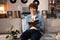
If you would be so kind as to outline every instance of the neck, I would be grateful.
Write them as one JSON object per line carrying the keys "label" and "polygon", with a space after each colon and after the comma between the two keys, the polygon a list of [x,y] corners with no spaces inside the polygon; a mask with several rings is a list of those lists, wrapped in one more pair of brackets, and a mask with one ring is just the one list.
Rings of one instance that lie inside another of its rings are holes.
{"label": "neck", "polygon": [[30,15],[35,16],[36,14],[33,15],[33,14]]}
{"label": "neck", "polygon": [[36,14],[31,13],[32,16],[35,16],[37,14],[35,13]]}

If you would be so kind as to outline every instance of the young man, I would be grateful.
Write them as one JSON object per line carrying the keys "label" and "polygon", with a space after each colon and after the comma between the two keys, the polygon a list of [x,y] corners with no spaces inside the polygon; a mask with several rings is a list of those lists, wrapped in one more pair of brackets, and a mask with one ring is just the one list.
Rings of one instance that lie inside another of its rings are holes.
{"label": "young man", "polygon": [[[40,13],[37,13],[38,6],[37,8],[36,4],[32,3],[29,5],[29,9],[31,14],[26,16],[24,22],[24,26],[25,30],[22,34],[20,38],[22,40],[29,40],[27,39],[35,40],[39,40],[41,37],[43,33],[44,29],[44,22],[43,18],[38,14]],[[34,22],[37,18],[39,20],[38,24],[39,25],[35,24],[36,27],[32,26],[33,27],[30,27],[29,22],[29,21],[33,21]]]}

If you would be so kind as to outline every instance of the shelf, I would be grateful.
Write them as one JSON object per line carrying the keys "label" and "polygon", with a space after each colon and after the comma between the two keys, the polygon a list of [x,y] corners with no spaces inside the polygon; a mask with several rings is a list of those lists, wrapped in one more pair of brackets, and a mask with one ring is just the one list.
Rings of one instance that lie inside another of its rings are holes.
{"label": "shelf", "polygon": [[[59,14],[60,14],[60,0],[49,0],[49,10],[51,11],[50,14],[51,15],[51,13],[56,15],[55,16],[57,17],[59,15],[60,18],[60,15]],[[54,15],[52,15],[53,17]],[[58,14],[58,15],[57,15]]]}
{"label": "shelf", "polygon": [[5,4],[7,1],[8,0],[0,0],[0,4]]}
{"label": "shelf", "polygon": [[7,18],[6,14],[0,14],[0,18]]}
{"label": "shelf", "polygon": [[60,8],[56,8],[56,10],[60,10]]}
{"label": "shelf", "polygon": [[56,5],[56,10],[60,10],[60,1],[58,0],[57,0]]}
{"label": "shelf", "polygon": [[60,5],[60,2],[57,2],[56,5]]}
{"label": "shelf", "polygon": [[[54,7],[54,10],[60,10],[60,0],[49,0],[50,2],[49,3],[49,7],[51,7],[49,8]],[[50,10],[51,10],[51,9],[50,8]]]}

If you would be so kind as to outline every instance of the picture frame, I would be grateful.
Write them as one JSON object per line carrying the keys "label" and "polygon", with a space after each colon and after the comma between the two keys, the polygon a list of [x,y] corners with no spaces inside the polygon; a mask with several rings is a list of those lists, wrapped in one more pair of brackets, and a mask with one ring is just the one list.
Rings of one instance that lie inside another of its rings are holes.
{"label": "picture frame", "polygon": [[12,17],[12,13],[14,12],[10,11],[7,11],[7,15],[8,19],[10,17]]}
{"label": "picture frame", "polygon": [[7,15],[9,16],[12,16],[12,11],[7,11]]}
{"label": "picture frame", "polygon": [[42,15],[45,20],[47,17],[47,10],[42,10]]}
{"label": "picture frame", "polygon": [[47,10],[42,10],[42,15],[44,15],[42,16],[47,15]]}

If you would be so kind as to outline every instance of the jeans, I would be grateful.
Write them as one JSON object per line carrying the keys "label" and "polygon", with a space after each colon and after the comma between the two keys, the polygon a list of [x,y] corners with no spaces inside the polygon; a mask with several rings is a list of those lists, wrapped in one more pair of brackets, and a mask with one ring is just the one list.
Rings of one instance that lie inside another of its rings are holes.
{"label": "jeans", "polygon": [[42,35],[39,30],[29,29],[31,30],[25,30],[27,31],[23,32],[20,38],[22,40],[27,40],[29,39],[34,40],[39,40],[40,39]]}

